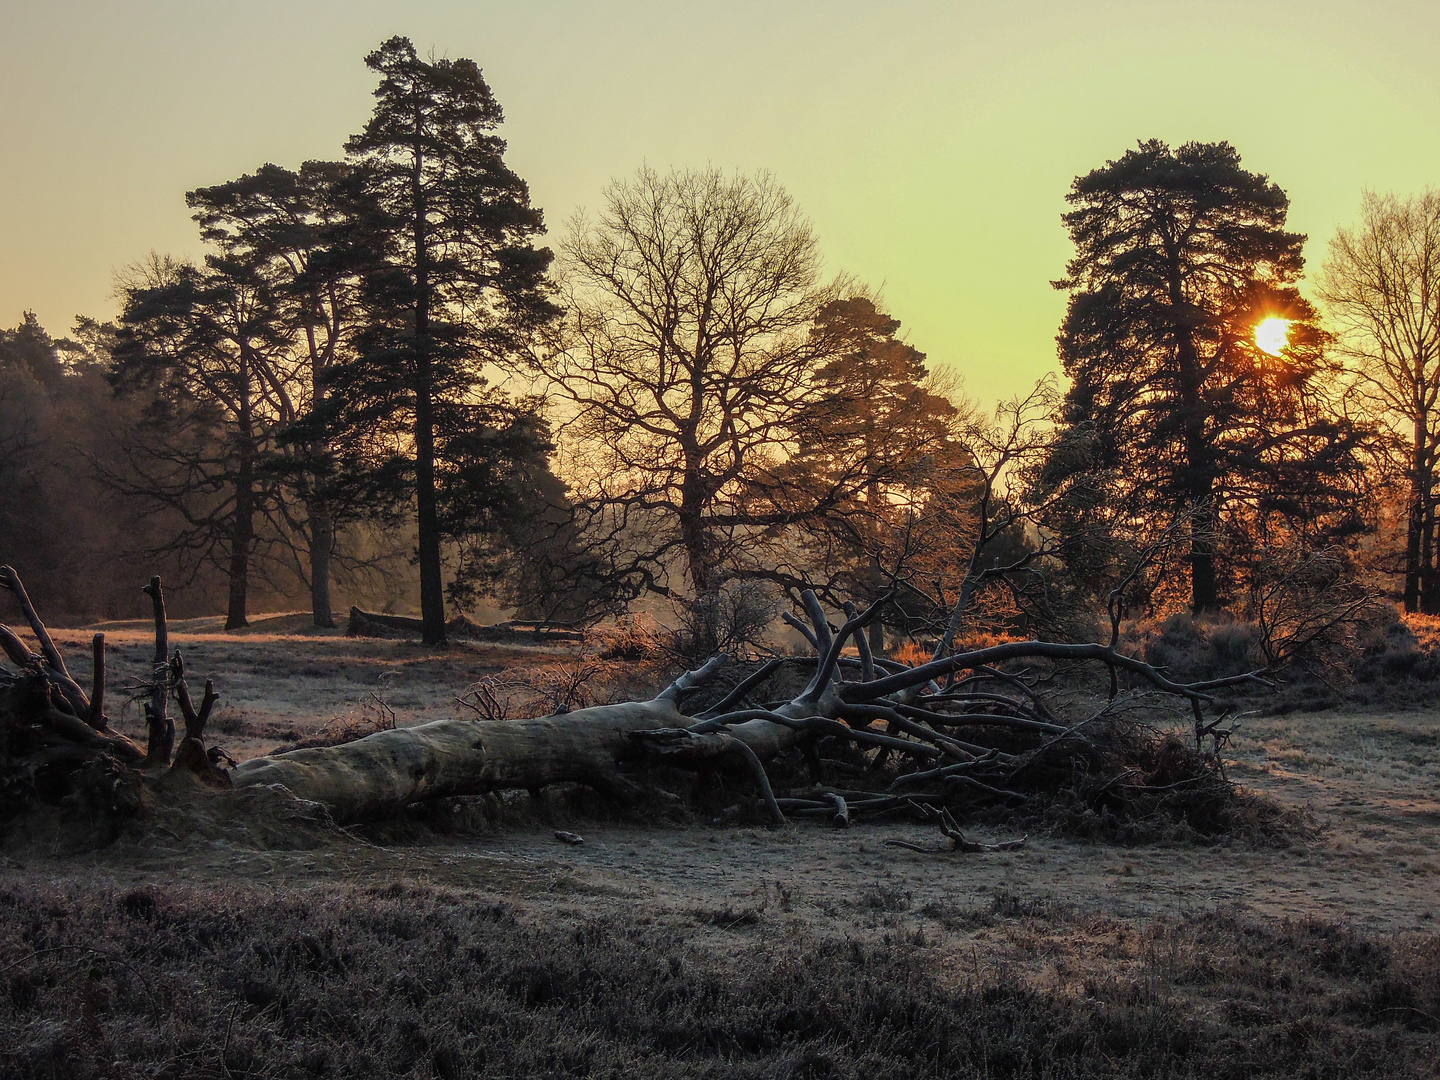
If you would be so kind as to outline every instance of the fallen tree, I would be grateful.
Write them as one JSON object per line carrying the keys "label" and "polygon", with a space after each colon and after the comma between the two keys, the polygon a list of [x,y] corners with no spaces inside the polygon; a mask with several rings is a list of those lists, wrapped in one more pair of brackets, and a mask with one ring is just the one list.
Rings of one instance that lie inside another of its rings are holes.
{"label": "fallen tree", "polygon": [[[226,766],[222,753],[204,747],[204,727],[216,695],[208,682],[199,708],[191,704],[181,652],[168,649],[161,581],[151,580],[156,636],[155,667],[137,691],[146,696],[147,747],[111,730],[103,711],[103,635],[96,635],[97,677],[89,695],[74,681],[13,571],[0,567],[0,581],[16,596],[42,651],[33,654],[13,631],[0,626],[0,642],[19,672],[0,675],[0,785],[8,805],[100,798],[113,814],[134,813],[143,800],[111,795],[185,772],[218,789],[281,788],[300,800],[322,805],[339,823],[378,818],[425,801],[577,782],[628,803],[661,793],[653,766],[736,772],[754,787],[750,802],[779,826],[790,816],[847,824],[859,817],[901,813],[937,822],[956,850],[978,850],[961,836],[954,815],[978,808],[1014,809],[1085,774],[1093,806],[1130,798],[1223,800],[1233,791],[1218,770],[1218,756],[1197,753],[1209,738],[1216,752],[1227,732],[1210,711],[1216,689],[1262,679],[1258,672],[1205,682],[1177,683],[1156,667],[1102,644],[1018,641],[940,656],[914,667],[872,656],[865,629],[889,597],[833,628],[813,592],[803,593],[812,657],[775,657],[717,694],[715,682],[728,667],[723,656],[681,675],[656,697],[519,720],[487,718],[483,702],[472,706],[477,715],[382,731],[343,745],[294,750]],[[1156,737],[1117,755],[1116,717],[1154,695],[1190,706],[1195,750]],[[1081,710],[1057,708],[1042,687],[1058,666],[1093,667],[1109,678],[1110,694]],[[808,675],[800,691],[780,701],[757,697],[783,670]],[[770,773],[793,760],[804,761],[809,779],[776,796]],[[172,755],[175,727],[166,705],[173,699],[185,723],[184,739]]]}
{"label": "fallen tree", "polygon": [[[484,625],[475,623],[462,614],[457,614],[446,625],[447,638],[502,643],[583,643],[585,636],[583,628],[574,625],[539,621],[512,620],[496,624]],[[351,606],[346,632],[349,637],[420,638],[423,633],[423,621],[417,618],[370,612]]]}

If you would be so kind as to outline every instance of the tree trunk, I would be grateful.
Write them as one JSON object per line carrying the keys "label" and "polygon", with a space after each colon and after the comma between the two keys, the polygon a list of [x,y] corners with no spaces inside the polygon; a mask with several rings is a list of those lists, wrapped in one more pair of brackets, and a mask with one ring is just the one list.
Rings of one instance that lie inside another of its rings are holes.
{"label": "tree trunk", "polygon": [[[628,733],[685,727],[693,723],[672,700],[662,699],[593,707],[560,715],[513,721],[440,720],[415,727],[385,731],[336,747],[296,750],[243,762],[230,774],[235,788],[280,783],[299,798],[324,804],[338,821],[348,822],[385,814],[405,805],[436,798],[478,795],[504,789],[536,789],[559,782],[581,782],[620,799],[632,798],[641,788],[619,770],[620,761],[642,757]],[[749,747],[760,759],[767,759],[798,742],[801,732],[759,718],[729,728],[727,734]],[[803,715],[803,709],[786,707],[780,711]]]}
{"label": "tree trunk", "polygon": [[416,439],[417,526],[420,579],[420,605],[424,628],[422,637],[425,644],[443,645],[446,641],[442,569],[434,463],[434,439],[429,360],[422,352],[417,372]]}
{"label": "tree trunk", "polygon": [[[866,539],[871,551],[875,553],[869,560],[865,575],[868,579],[867,606],[886,592],[886,584],[879,554],[882,549],[880,536],[885,508],[879,485],[872,476],[872,480],[867,484],[866,501],[871,519],[860,527],[870,526],[871,535]],[[883,617],[877,617],[868,627],[868,643],[873,656],[883,656],[885,639]],[[874,454],[876,448],[867,445],[867,453]]]}
{"label": "tree trunk", "polygon": [[1428,491],[1425,474],[1425,451],[1428,425],[1423,415],[1415,420],[1412,453],[1408,507],[1403,604],[1406,614],[1420,611],[1421,543],[1424,526],[1426,496]]}
{"label": "tree trunk", "polygon": [[311,595],[313,626],[332,629],[335,625],[332,608],[331,585],[331,559],[334,540],[334,520],[316,504],[312,504],[309,511],[310,525],[310,549]]}
{"label": "tree trunk", "polygon": [[446,639],[442,570],[435,468],[432,354],[432,340],[429,327],[431,296],[428,259],[427,213],[423,174],[424,155],[419,141],[421,120],[418,116],[412,178],[413,232],[416,295],[415,322],[416,375],[415,432],[418,553],[422,621],[424,625],[422,639],[425,644],[442,645]]}
{"label": "tree trunk", "polygon": [[626,795],[633,786],[618,773],[616,762],[629,743],[626,731],[681,726],[688,722],[670,701],[601,706],[568,714],[515,721],[440,720],[411,728],[384,731],[338,747],[297,750],[240,763],[231,775],[236,787],[280,783],[300,798],[324,804],[339,821],[355,821],[430,798],[481,794],[505,788],[535,789],[558,782],[581,782],[615,795]]}
{"label": "tree trunk", "polygon": [[[1176,359],[1186,464],[1183,484],[1190,507],[1194,512],[1189,559],[1192,579],[1192,615],[1203,615],[1219,609],[1214,536],[1218,518],[1213,504],[1215,465],[1213,452],[1206,439],[1205,428],[1207,408],[1203,391],[1203,372],[1193,334],[1186,326],[1185,313],[1192,307],[1186,296],[1181,262],[1172,245],[1166,244],[1172,261],[1168,290],[1176,325]],[[1210,506],[1207,511],[1199,512],[1198,507]]]}
{"label": "tree trunk", "polygon": [[687,464],[681,487],[681,503],[678,516],[687,562],[687,573],[694,598],[706,595],[712,585],[703,514],[705,499],[703,483],[698,466]]}
{"label": "tree trunk", "polygon": [[1422,497],[1422,512],[1419,567],[1419,585],[1420,613],[1430,615],[1440,614],[1440,582],[1437,578],[1435,563],[1436,555],[1436,528],[1435,505],[1429,497]]}
{"label": "tree trunk", "polygon": [[[1215,563],[1215,547],[1213,538],[1217,523],[1213,507],[1194,513],[1190,558],[1192,577],[1192,614],[1201,615],[1219,611],[1218,591]],[[1203,505],[1211,496],[1210,491],[1202,489],[1193,505]]]}
{"label": "tree trunk", "polygon": [[255,447],[251,398],[249,387],[249,367],[246,351],[242,348],[240,371],[241,388],[237,425],[238,435],[234,514],[231,526],[226,631],[248,626],[247,605],[249,560],[254,540],[255,484]]}
{"label": "tree trunk", "polygon": [[[332,629],[335,625],[332,601],[332,559],[335,543],[335,520],[323,498],[314,491],[319,476],[306,476],[311,493],[307,508],[310,525],[310,547],[311,593],[313,626]],[[313,343],[313,326],[306,326],[311,340],[312,367],[311,371],[312,413],[323,413],[327,392],[323,376],[328,363],[322,361]],[[311,462],[329,461],[331,450],[329,443],[323,440],[311,446]],[[327,349],[326,356],[332,355]]]}
{"label": "tree trunk", "polygon": [[1177,346],[1186,456],[1186,472],[1185,485],[1190,505],[1194,510],[1189,560],[1192,574],[1192,614],[1201,615],[1217,611],[1219,607],[1215,559],[1215,535],[1218,522],[1213,502],[1215,470],[1212,451],[1205,437],[1205,405],[1202,395],[1200,364],[1193,340],[1188,334],[1182,334]]}

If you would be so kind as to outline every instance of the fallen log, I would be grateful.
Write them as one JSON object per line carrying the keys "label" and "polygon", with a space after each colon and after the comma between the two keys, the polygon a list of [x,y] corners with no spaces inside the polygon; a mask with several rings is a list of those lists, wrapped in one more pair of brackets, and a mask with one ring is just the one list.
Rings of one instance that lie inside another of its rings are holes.
{"label": "fallen log", "polygon": [[[446,624],[447,636],[452,639],[515,644],[540,643],[584,643],[585,632],[575,625],[517,620],[487,625],[476,624],[462,614],[454,617]],[[349,637],[410,638],[421,636],[423,625],[421,620],[416,618],[364,611],[352,605],[346,632]]]}
{"label": "fallen log", "polygon": [[346,636],[353,637],[396,638],[420,636],[423,626],[421,619],[378,613],[365,612],[357,607],[351,606],[346,632]]}
{"label": "fallen log", "polygon": [[[701,770],[729,758],[753,778],[759,799],[776,823],[784,818],[762,765],[791,748],[827,739],[849,744],[860,752],[894,754],[907,764],[887,789],[823,799],[815,808],[842,825],[867,809],[882,812],[916,804],[917,796],[903,794],[908,778],[940,785],[942,800],[1023,804],[1030,796],[1012,786],[1041,753],[1071,739],[1085,745],[1084,728],[1125,704],[1117,699],[1074,724],[1033,720],[1032,688],[1010,700],[987,689],[979,702],[957,693],[927,709],[910,708],[904,701],[954,671],[987,671],[1006,659],[1051,657],[1095,661],[1134,675],[1164,693],[1201,704],[1208,693],[1175,682],[1151,666],[1100,645],[1059,645],[1044,642],[1006,643],[911,667],[871,665],[868,681],[838,681],[842,648],[876,615],[883,600],[832,632],[812,593],[805,598],[810,634],[819,649],[810,681],[794,699],[767,707],[728,708],[759,684],[753,677],[744,679],[712,709],[687,715],[683,700],[715,677],[723,656],[680,678],[653,700],[592,707],[559,715],[520,720],[441,720],[411,728],[379,732],[345,745],[285,752],[240,764],[231,775],[236,787],[279,783],[299,798],[325,804],[339,821],[351,821],[393,812],[399,807],[435,798],[479,795],[509,788],[536,790],[554,783],[579,782],[627,801],[642,791],[625,766],[652,758]],[[955,738],[953,731],[964,728],[1005,731],[1007,737],[1039,739],[1027,756]],[[972,708],[979,703],[986,712],[943,714],[934,710]],[[1014,706],[1008,715],[996,711],[1003,700]]]}
{"label": "fallen log", "polygon": [[[340,746],[289,751],[240,763],[230,774],[236,788],[280,783],[299,798],[324,804],[339,821],[353,821],[385,814],[403,806],[436,798],[480,795],[507,789],[537,790],[548,785],[570,782],[585,784],[622,801],[632,801],[645,791],[621,766],[647,756],[634,735],[688,727],[694,720],[681,710],[683,698],[706,683],[720,667],[721,657],[699,669],[685,674],[653,700],[590,707],[555,716],[503,721],[453,719],[376,733]],[[728,727],[726,739],[742,744],[758,759],[767,759],[795,744],[801,732],[763,719]],[[692,762],[713,756],[713,747],[698,741],[693,748],[677,750],[667,756]]]}

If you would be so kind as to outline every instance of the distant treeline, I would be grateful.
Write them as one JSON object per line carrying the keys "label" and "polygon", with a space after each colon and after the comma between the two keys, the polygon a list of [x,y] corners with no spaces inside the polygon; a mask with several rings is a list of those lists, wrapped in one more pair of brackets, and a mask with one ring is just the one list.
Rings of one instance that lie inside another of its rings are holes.
{"label": "distant treeline", "polygon": [[30,316],[0,337],[0,549],[51,611],[76,619],[132,614],[137,583],[155,569],[175,579],[182,610],[226,610],[228,627],[244,626],[255,600],[309,603],[317,625],[333,624],[333,592],[420,609],[427,640],[444,640],[446,606],[492,597],[526,618],[581,622],[626,611],[645,596],[668,599],[715,646],[764,624],[781,595],[814,586],[832,603],[886,603],[872,640],[1026,631],[1113,639],[1122,618],[1174,608],[1252,620],[1276,649],[1390,594],[1411,610],[1440,611],[1435,528],[1436,393],[1440,391],[1440,197],[1367,198],[1361,223],[1335,238],[1314,307],[1300,293],[1305,237],[1286,231],[1287,196],[1271,179],[1246,171],[1230,145],[1145,143],[1075,181],[1064,220],[1076,252],[1058,286],[1071,297],[1058,339],[1067,386],[1048,380],[987,416],[964,399],[951,369],[932,369],[865,287],[847,277],[822,278],[818,237],[771,176],[644,168],[606,188],[600,214],[574,220],[552,253],[524,181],[505,164],[500,108],[472,60],[421,60],[408,40],[395,37],[366,58],[378,78],[375,112],[340,160],[273,166],[186,195],[209,252],[198,265],[155,255],[121,275],[118,322],[84,320],[56,341]]}

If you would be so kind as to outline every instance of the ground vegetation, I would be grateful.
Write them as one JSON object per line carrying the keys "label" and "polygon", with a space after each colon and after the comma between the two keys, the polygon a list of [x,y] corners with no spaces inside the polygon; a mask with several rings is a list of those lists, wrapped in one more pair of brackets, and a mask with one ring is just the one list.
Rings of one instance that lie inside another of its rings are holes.
{"label": "ground vegetation", "polygon": [[[526,905],[456,889],[400,882],[313,888],[282,899],[267,892],[174,886],[89,889],[12,885],[0,891],[4,990],[0,1013],[9,1077],[78,1079],[126,1074],[475,1077],[554,1074],[710,1077],[903,1077],[917,1075],[1093,1078],[1152,1077],[1429,1076],[1435,1068],[1436,952],[1434,936],[1391,943],[1314,919],[1267,925],[1221,912],[1197,922],[1164,921],[1135,938],[1145,957],[1132,974],[1087,985],[1084,996],[1030,986],[1014,975],[974,972],[947,978],[930,966],[935,946],[891,936],[878,941],[750,934],[724,952],[697,944],[684,918],[576,914],[558,925],[538,921]],[[997,894],[989,904],[943,913],[954,924],[1075,927],[1084,917],[1064,903]]]}

